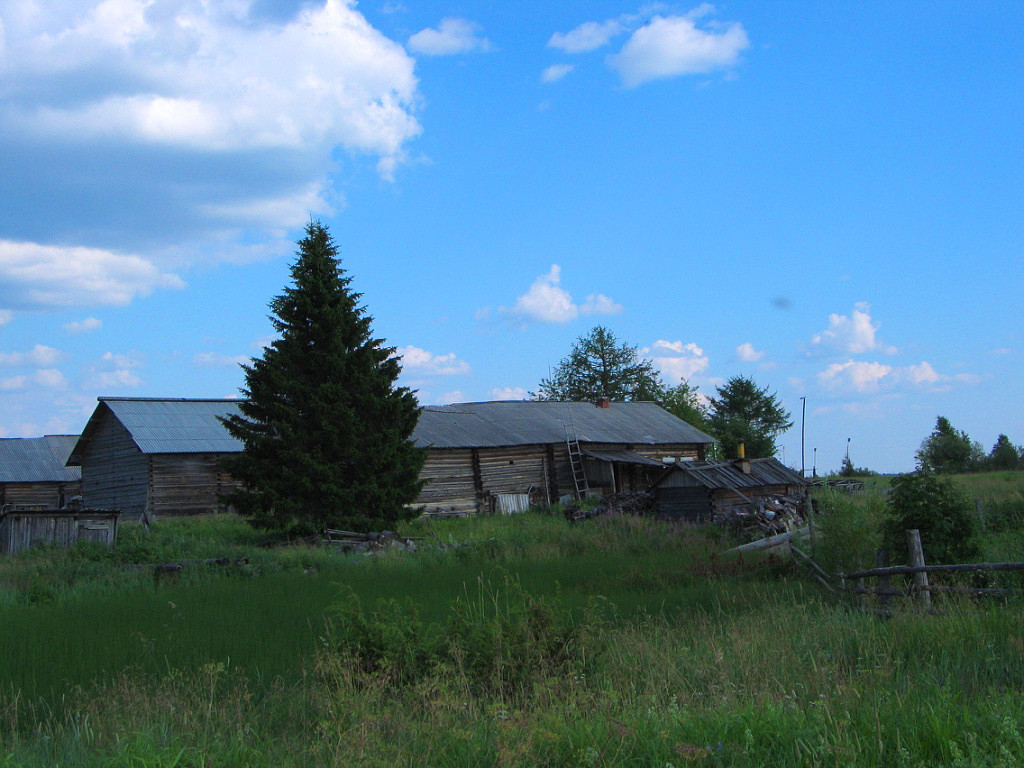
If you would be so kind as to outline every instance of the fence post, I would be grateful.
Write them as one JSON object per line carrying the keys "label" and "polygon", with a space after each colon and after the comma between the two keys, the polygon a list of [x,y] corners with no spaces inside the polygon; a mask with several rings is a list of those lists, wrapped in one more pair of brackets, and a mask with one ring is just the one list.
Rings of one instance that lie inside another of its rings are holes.
{"label": "fence post", "polygon": [[[915,567],[925,567],[925,562],[919,529],[906,530],[910,560],[910,564]],[[931,609],[931,597],[927,572],[921,571],[913,574],[914,589],[918,596],[918,603],[925,609]]]}
{"label": "fence post", "polygon": [[[878,585],[880,593],[879,598],[880,605],[883,609],[887,609],[890,603],[891,595],[884,593],[891,588],[892,581],[890,576],[886,574],[878,576]],[[885,548],[876,549],[875,558],[876,568],[882,568],[889,567],[889,550]]]}

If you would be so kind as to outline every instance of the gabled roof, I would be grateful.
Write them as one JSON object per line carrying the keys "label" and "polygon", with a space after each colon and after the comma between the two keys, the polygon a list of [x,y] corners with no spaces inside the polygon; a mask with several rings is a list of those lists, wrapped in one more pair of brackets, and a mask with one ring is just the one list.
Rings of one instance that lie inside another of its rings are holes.
{"label": "gabled roof", "polygon": [[538,401],[494,401],[443,406],[428,406],[423,409],[413,437],[419,446],[440,448],[491,447],[564,443],[568,426],[580,443],[609,443],[647,445],[660,444],[706,444],[715,442],[713,438],[674,416],[652,402],[612,403],[609,408],[601,408],[591,403]]}
{"label": "gabled roof", "polygon": [[[613,403],[610,408],[600,408],[593,404],[538,401],[497,401],[424,407],[412,437],[417,446],[435,448],[500,447],[565,443],[567,423],[580,443],[650,444],[705,444],[715,442],[712,438],[650,402]],[[80,465],[82,454],[102,420],[110,414],[124,426],[141,452],[147,454],[205,453],[233,453],[242,450],[242,443],[229,435],[219,418],[240,413],[238,400],[206,400],[127,398],[101,398],[69,460],[69,464]]]}
{"label": "gabled roof", "polygon": [[140,451],[145,454],[233,453],[242,450],[242,443],[229,434],[219,419],[239,412],[237,399],[162,399],[140,398],[101,398],[68,460],[71,465],[80,465],[83,453],[104,418],[111,415],[123,425]]}
{"label": "gabled roof", "polygon": [[[789,468],[774,458],[748,459],[750,472],[745,473],[739,469],[734,461],[700,462],[677,462],[671,470],[685,473],[700,485],[709,489],[750,488],[779,485],[806,485],[806,480],[796,471]],[[667,474],[655,484],[659,484],[669,475]]]}
{"label": "gabled roof", "polygon": [[19,483],[46,482],[71,483],[81,480],[81,471],[76,467],[66,467],[65,464],[79,436],[75,435],[50,435],[36,438],[0,438],[0,482]]}

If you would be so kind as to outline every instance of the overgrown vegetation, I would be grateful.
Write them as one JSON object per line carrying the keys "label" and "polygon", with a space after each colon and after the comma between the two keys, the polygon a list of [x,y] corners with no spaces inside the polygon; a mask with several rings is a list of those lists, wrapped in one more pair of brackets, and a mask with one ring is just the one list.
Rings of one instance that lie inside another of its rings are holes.
{"label": "overgrown vegetation", "polygon": [[[784,563],[723,556],[730,543],[714,528],[677,526],[636,518],[605,517],[572,526],[558,515],[525,515],[410,523],[401,532],[423,538],[417,551],[346,555],[303,545],[266,547],[245,523],[229,516],[162,523],[149,532],[125,528],[124,550],[32,551],[0,563],[0,681],[0,764],[84,766],[668,766],[1014,766],[1024,764],[1024,623],[1019,599],[999,604],[943,601],[943,615],[923,616],[908,611],[885,623],[827,594]],[[885,479],[873,478],[862,496],[822,493],[817,559],[851,568],[872,564],[885,513]],[[983,498],[982,557],[1013,540],[1020,559],[1020,519],[1000,506],[1020,501],[1024,484],[972,475],[969,498]],[[249,558],[246,566],[185,568],[176,582],[155,582],[150,572],[127,564],[222,555]],[[33,579],[48,579],[52,590],[47,600],[32,600]]]}

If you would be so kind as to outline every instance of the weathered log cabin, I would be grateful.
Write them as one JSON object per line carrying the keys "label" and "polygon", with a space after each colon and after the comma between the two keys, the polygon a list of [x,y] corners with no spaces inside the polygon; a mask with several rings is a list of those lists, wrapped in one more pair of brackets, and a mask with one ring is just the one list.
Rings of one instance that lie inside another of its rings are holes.
{"label": "weathered log cabin", "polygon": [[131,515],[145,513],[151,516],[193,514],[213,511],[219,508],[219,494],[229,492],[237,484],[220,467],[220,457],[241,450],[241,444],[227,433],[218,418],[239,412],[236,400],[101,398],[68,460],[68,465],[81,467],[83,504],[88,507],[120,510]]}
{"label": "weathered log cabin", "polygon": [[709,521],[726,514],[735,505],[756,505],[763,497],[785,497],[801,500],[806,496],[807,483],[800,474],[773,458],[759,458],[728,461],[704,462],[698,461],[677,463],[655,482],[652,489],[660,516],[670,519],[697,522]]}
{"label": "weathered log cabin", "polygon": [[49,435],[36,438],[0,438],[0,506],[5,505],[44,507],[59,509],[81,492],[81,473],[79,468],[65,466],[78,437],[74,435]]}
{"label": "weathered log cabin", "polygon": [[429,453],[420,477],[427,481],[417,503],[433,514],[459,514],[520,510],[529,503],[551,503],[567,496],[644,490],[665,471],[666,465],[684,459],[701,460],[714,439],[651,402],[615,403],[604,400],[598,403],[530,401],[500,401],[424,407],[414,435],[417,444],[427,448]]}
{"label": "weathered log cabin", "polygon": [[[668,464],[682,459],[703,459],[712,438],[652,403],[569,403],[534,401],[500,401],[424,407],[413,435],[414,442],[428,451],[421,477],[426,483],[415,505],[437,515],[517,511],[532,503],[549,503],[566,496],[646,489]],[[219,418],[238,411],[238,400],[207,400],[101,398],[68,462],[82,468],[82,496],[85,505],[155,515],[207,512],[218,507],[218,496],[235,485],[220,467],[220,458],[243,447],[226,432]]]}

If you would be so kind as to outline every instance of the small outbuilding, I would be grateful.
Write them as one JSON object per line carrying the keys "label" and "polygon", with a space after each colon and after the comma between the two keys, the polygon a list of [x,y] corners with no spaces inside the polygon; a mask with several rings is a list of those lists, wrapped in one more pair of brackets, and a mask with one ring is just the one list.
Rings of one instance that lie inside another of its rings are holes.
{"label": "small outbuilding", "polygon": [[229,435],[219,419],[238,412],[238,402],[234,400],[123,398],[102,398],[71,453],[67,464],[81,468],[83,504],[91,508],[117,509],[130,514],[155,516],[206,513],[220,508],[219,496],[237,487],[237,483],[219,466],[222,456],[240,451],[243,445]]}
{"label": "small outbuilding", "polygon": [[0,505],[10,505],[44,507],[59,509],[81,493],[81,473],[78,467],[67,467],[66,463],[79,436],[75,435],[49,435],[35,438],[0,438]]}
{"label": "small outbuilding", "polygon": [[0,508],[0,554],[15,554],[39,542],[51,542],[67,547],[79,541],[90,541],[112,547],[116,541],[119,515],[118,511],[32,508],[28,509],[6,506]]}
{"label": "small outbuilding", "polygon": [[686,461],[674,463],[653,485],[651,491],[655,498],[659,515],[668,519],[701,522],[726,518],[734,506],[755,506],[770,497],[784,497],[795,504],[801,502],[806,498],[807,484],[801,474],[773,458],[709,462],[699,461]]}

